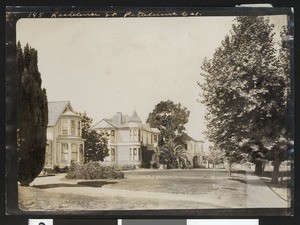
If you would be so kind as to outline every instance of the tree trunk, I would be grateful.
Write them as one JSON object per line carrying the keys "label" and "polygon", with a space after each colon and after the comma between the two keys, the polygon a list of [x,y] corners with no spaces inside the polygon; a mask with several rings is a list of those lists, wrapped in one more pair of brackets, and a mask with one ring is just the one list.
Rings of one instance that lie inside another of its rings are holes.
{"label": "tree trunk", "polygon": [[264,172],[266,164],[266,162],[263,162],[262,167],[262,172]]}
{"label": "tree trunk", "polygon": [[258,175],[262,175],[263,169],[263,163],[260,161],[259,161],[255,163],[255,174]]}
{"label": "tree trunk", "polygon": [[232,165],[233,164],[229,163],[228,173],[229,179],[231,177],[231,173]]}
{"label": "tree trunk", "polygon": [[271,183],[276,184],[278,183],[279,171],[279,169],[281,162],[279,159],[275,159],[273,162],[273,166],[274,166],[273,170],[272,175]]}

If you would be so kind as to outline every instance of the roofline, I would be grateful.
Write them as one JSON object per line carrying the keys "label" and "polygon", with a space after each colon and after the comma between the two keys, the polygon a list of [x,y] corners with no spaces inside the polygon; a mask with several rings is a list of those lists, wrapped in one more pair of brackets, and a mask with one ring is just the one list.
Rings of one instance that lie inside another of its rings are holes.
{"label": "roofline", "polygon": [[[61,117],[65,109],[69,106],[70,106],[70,110],[74,113],[76,114],[76,113],[73,108],[69,100],[65,101],[48,101],[47,104],[51,103],[62,102],[66,102],[66,103],[65,107],[61,113],[60,112],[59,118]],[[54,127],[58,124],[59,120],[59,119],[58,119],[53,127]],[[53,126],[48,126],[51,127]]]}
{"label": "roofline", "polygon": [[104,121],[110,124],[111,126],[115,127],[117,126],[115,126],[110,122],[106,120],[110,120],[105,118],[101,120],[91,127],[92,128],[93,128],[101,122]]}

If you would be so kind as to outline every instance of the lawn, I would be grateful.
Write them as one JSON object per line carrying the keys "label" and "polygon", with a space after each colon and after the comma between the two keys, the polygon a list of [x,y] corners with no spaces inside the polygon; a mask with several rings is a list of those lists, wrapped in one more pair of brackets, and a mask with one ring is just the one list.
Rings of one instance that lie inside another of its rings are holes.
{"label": "lawn", "polygon": [[21,210],[89,210],[150,209],[185,209],[214,208],[236,208],[245,207],[245,173],[241,171],[232,174],[232,178],[228,179],[227,171],[218,169],[195,169],[191,170],[147,170],[125,171],[125,179],[117,180],[68,180],[61,175],[52,177],[42,177],[38,178],[33,182],[31,187],[19,187],[19,202]]}

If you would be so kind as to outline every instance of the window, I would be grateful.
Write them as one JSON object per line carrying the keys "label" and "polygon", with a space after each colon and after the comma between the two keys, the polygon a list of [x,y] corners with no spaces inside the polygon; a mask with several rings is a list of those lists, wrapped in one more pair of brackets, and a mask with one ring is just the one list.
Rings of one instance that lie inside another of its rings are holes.
{"label": "window", "polygon": [[62,143],[61,146],[61,162],[67,162],[68,160],[68,144],[66,143]]}
{"label": "window", "polygon": [[68,121],[67,120],[63,120],[62,123],[62,133],[63,135],[67,135],[68,133]]}
{"label": "window", "polygon": [[83,162],[83,144],[80,144],[79,147],[79,161],[82,162]]}
{"label": "window", "polygon": [[71,161],[73,161],[77,162],[78,161],[78,157],[77,144],[73,143],[71,145]]}
{"label": "window", "polygon": [[137,135],[137,131],[135,130],[133,130],[134,137],[135,136]]}
{"label": "window", "polygon": [[75,120],[71,120],[71,135],[75,135],[76,129],[76,121]]}
{"label": "window", "polygon": [[81,136],[81,125],[80,121],[77,121],[77,135],[80,136]]}
{"label": "window", "polygon": [[137,149],[135,148],[133,150],[135,156],[137,153]]}
{"label": "window", "polygon": [[157,142],[157,135],[154,135],[154,142]]}
{"label": "window", "polygon": [[111,136],[114,136],[115,134],[114,130],[111,130]]}
{"label": "window", "polygon": [[138,141],[141,141],[141,132],[142,131],[138,130]]}
{"label": "window", "polygon": [[111,149],[111,161],[115,161],[115,149]]}
{"label": "window", "polygon": [[132,135],[132,130],[130,130],[130,138]]}

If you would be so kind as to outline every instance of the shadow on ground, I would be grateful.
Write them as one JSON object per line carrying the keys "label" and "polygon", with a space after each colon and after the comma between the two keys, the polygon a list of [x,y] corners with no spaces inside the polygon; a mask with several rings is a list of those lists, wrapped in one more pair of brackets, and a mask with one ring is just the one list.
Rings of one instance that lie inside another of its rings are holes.
{"label": "shadow on ground", "polygon": [[56,188],[67,187],[81,187],[83,186],[94,187],[98,188],[104,186],[104,185],[113,184],[117,183],[118,182],[106,181],[82,181],[75,184],[64,183],[54,184],[36,185],[32,186],[35,188],[44,189]]}
{"label": "shadow on ground", "polygon": [[78,182],[77,184],[82,186],[97,187],[101,187],[105,185],[111,184],[115,184],[118,182],[108,181],[81,181],[83,182]]}
{"label": "shadow on ground", "polygon": [[231,177],[232,178],[228,178],[230,179],[228,180],[237,181],[244,184],[246,183],[245,179],[243,179]]}
{"label": "shadow on ground", "polygon": [[[289,171],[280,171],[279,173],[279,177],[289,177],[291,176],[291,172]],[[272,171],[264,171],[262,175],[262,176],[271,178],[272,176]]]}

